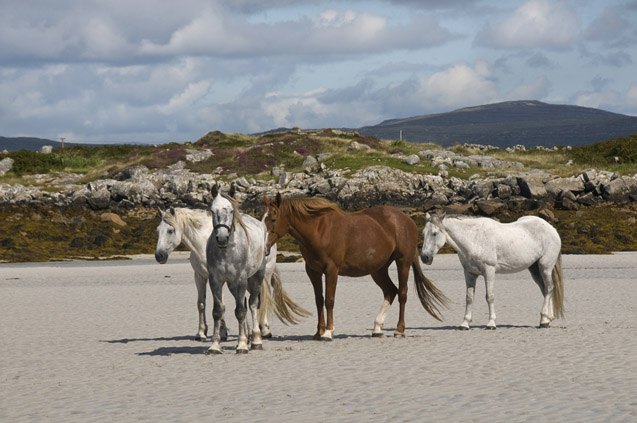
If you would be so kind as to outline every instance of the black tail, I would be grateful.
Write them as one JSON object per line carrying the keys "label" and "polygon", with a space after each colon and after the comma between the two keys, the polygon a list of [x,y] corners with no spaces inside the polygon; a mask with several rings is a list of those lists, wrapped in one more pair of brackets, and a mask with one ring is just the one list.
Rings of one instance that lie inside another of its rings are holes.
{"label": "black tail", "polygon": [[424,274],[420,265],[418,255],[412,263],[412,267],[414,274],[415,287],[422,305],[429,314],[437,320],[442,321],[442,316],[440,311],[440,307],[447,308],[448,299]]}

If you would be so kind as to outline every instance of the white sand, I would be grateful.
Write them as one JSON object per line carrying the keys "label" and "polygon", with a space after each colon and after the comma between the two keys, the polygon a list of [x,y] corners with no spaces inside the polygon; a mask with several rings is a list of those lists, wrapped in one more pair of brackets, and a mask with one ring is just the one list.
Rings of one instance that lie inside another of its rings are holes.
{"label": "white sand", "polygon": [[193,341],[197,323],[195,306],[196,294],[189,264],[182,254],[162,266],[147,257],[127,262],[78,262],[55,264],[0,265],[0,421],[195,421],[305,422],[358,421],[637,421],[637,340],[635,326],[637,295],[637,253],[623,253],[610,256],[564,256],[567,319],[555,321],[551,330],[538,330],[541,295],[528,274],[498,275],[496,287],[497,332],[483,330],[487,320],[483,280],[479,280],[474,311],[474,328],[468,332],[455,331],[464,313],[464,285],[460,263],[454,255],[440,256],[424,271],[454,301],[440,324],[421,309],[412,285],[407,310],[407,338],[391,338],[397,319],[397,303],[393,306],[386,325],[387,338],[371,339],[372,322],[382,301],[381,292],[369,278],[340,278],[336,299],[336,339],[328,344],[310,340],[316,325],[312,288],[300,264],[282,264],[285,290],[314,314],[300,325],[287,327],[274,319],[271,323],[275,339],[263,341],[266,350],[234,355],[237,328],[230,296],[226,296],[231,337],[222,356],[203,355],[209,344]]}

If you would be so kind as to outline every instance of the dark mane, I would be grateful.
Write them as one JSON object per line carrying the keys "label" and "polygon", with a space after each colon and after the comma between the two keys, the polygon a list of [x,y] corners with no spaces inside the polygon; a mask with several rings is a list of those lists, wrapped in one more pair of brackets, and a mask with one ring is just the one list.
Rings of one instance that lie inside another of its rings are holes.
{"label": "dark mane", "polygon": [[286,199],[281,203],[281,207],[287,208],[288,212],[300,218],[309,217],[314,217],[319,216],[325,213],[332,212],[338,213],[340,214],[345,213],[337,204],[323,198],[317,197],[308,197],[306,198],[298,198]]}

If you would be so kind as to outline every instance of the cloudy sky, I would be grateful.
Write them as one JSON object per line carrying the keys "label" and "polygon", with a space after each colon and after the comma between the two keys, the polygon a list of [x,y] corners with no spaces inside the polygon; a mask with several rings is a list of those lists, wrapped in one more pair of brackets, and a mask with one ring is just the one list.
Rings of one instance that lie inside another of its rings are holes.
{"label": "cloudy sky", "polygon": [[360,127],[387,119],[448,111],[463,107],[515,99],[535,99],[547,102],[593,107],[637,116],[637,0],[481,0],[355,0],[351,1],[287,0],[0,0],[0,136],[33,136],[79,142],[160,142],[196,140],[210,130],[249,133],[280,127]]}

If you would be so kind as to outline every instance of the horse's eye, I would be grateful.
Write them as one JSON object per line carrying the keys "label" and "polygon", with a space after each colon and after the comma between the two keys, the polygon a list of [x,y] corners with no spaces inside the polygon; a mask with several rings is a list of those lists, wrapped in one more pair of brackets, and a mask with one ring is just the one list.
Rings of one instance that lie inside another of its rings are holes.
{"label": "horse's eye", "polygon": [[172,229],[168,229],[168,233],[170,234],[174,234],[175,230],[171,228]]}

